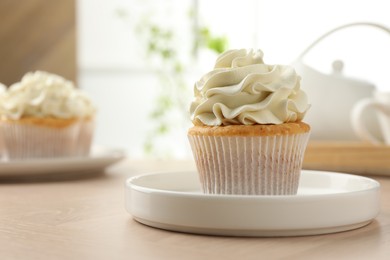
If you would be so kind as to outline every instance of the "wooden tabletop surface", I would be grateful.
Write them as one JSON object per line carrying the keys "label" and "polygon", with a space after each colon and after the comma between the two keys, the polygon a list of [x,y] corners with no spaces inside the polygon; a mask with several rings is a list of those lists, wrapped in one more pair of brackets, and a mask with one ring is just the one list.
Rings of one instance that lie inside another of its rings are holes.
{"label": "wooden tabletop surface", "polygon": [[172,232],[148,227],[138,223],[124,210],[124,182],[128,177],[153,171],[184,170],[195,169],[194,164],[190,162],[168,161],[131,161],[127,160],[111,167],[104,173],[95,173],[87,175],[73,175],[42,177],[30,177],[26,179],[0,180],[0,259],[390,259],[390,177],[369,176],[381,182],[381,212],[373,222],[365,227],[350,231],[324,235],[300,237],[253,238],[205,236]]}

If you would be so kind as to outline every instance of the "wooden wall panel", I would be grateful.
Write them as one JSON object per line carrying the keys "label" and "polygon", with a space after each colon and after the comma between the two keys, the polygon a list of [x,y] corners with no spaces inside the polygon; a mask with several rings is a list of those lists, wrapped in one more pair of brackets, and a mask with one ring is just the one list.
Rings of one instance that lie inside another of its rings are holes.
{"label": "wooden wall panel", "polygon": [[0,81],[7,86],[19,80],[27,71],[44,70],[61,75],[70,80],[76,81],[76,35],[75,0],[0,0]]}

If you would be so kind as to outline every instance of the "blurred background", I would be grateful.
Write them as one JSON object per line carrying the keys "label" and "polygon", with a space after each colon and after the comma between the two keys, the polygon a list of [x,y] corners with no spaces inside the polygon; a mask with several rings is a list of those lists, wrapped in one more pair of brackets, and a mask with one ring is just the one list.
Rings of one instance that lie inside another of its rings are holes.
{"label": "blurred background", "polygon": [[[0,82],[6,85],[16,82],[28,71],[45,70],[75,81],[76,85],[88,92],[98,106],[97,128],[95,139],[96,144],[125,149],[130,158],[177,158],[182,159],[191,157],[186,135],[187,128],[191,125],[188,112],[194,82],[211,69],[218,54],[229,48],[259,48],[263,50],[265,63],[290,64],[316,39],[333,28],[348,23],[365,21],[390,26],[390,20],[386,1],[380,0],[345,1],[275,0],[106,0],[0,0]],[[339,59],[344,61],[344,74],[350,77],[368,80],[381,89],[390,89],[389,69],[390,51],[390,37],[381,31],[370,28],[360,27],[345,29],[325,39],[305,56],[305,63],[324,73],[330,73],[332,61]]]}

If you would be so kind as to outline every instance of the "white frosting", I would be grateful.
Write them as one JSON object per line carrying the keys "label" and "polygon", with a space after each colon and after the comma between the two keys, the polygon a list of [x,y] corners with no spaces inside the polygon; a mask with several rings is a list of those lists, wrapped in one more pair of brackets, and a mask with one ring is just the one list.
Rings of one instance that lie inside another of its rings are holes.
{"label": "white frosting", "polygon": [[8,90],[0,96],[0,111],[2,115],[12,119],[18,119],[24,116],[45,117],[52,117],[65,119],[74,118],[82,118],[91,117],[95,114],[95,109],[90,99],[80,90],[75,88],[73,83],[59,76],[45,72],[39,71],[32,73],[28,73],[23,77],[21,81],[10,86]]}
{"label": "white frosting", "polygon": [[310,106],[308,102],[306,94],[300,89],[300,78],[291,66],[275,65],[265,65],[262,60],[263,54],[260,50],[256,51],[242,49],[240,50],[230,50],[220,55],[217,60],[214,69],[202,77],[199,81],[195,83],[194,90],[195,98],[190,107],[191,119],[195,125],[205,125],[212,126],[238,124],[248,125],[257,124],[279,124],[289,122],[301,121]]}
{"label": "white frosting", "polygon": [[5,85],[0,82],[0,95],[1,95],[6,92],[6,88],[7,89]]}

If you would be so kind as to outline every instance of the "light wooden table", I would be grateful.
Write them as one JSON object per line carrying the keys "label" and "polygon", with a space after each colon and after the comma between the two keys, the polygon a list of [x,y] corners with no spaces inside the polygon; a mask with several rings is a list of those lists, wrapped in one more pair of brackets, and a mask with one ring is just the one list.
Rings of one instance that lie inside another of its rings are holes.
{"label": "light wooden table", "polygon": [[208,259],[390,259],[390,177],[373,177],[381,183],[381,212],[374,222],[365,227],[351,231],[325,235],[301,237],[277,238],[253,238],[205,236],[170,232],[145,226],[134,221],[124,208],[124,180],[130,176],[151,171],[194,169],[194,165],[190,162],[136,161],[124,161],[109,169],[106,173],[83,176],[68,176],[57,178],[30,178],[22,181],[10,180],[0,180],[0,259]]}

